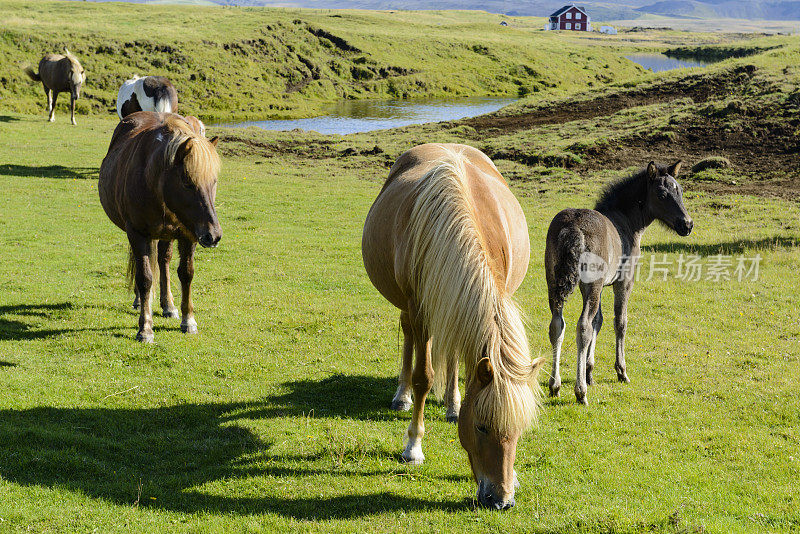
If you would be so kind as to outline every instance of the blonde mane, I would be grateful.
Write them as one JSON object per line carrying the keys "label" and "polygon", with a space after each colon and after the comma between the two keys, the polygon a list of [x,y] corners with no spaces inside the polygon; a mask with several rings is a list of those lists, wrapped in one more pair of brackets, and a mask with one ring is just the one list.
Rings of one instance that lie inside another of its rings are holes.
{"label": "blonde mane", "polygon": [[220,159],[214,146],[204,137],[197,134],[183,118],[170,116],[164,121],[172,135],[165,150],[165,165],[171,166],[176,164],[176,157],[181,147],[186,143],[187,152],[183,160],[185,171],[192,181],[199,187],[203,187],[213,183],[217,178],[220,168]]}
{"label": "blonde mane", "polygon": [[477,420],[503,434],[524,430],[534,421],[537,415],[541,392],[535,380],[525,329],[519,309],[503,288],[498,287],[482,237],[475,222],[477,217],[468,189],[465,165],[468,161],[463,154],[446,149],[446,155],[415,184],[417,196],[409,221],[411,236],[411,283],[418,300],[417,305],[432,341],[432,359],[435,391],[440,391],[444,383],[448,360],[457,365],[460,356],[465,360],[467,389],[475,376],[476,363],[483,357],[489,358],[494,370],[492,386],[483,389],[475,400],[474,411]]}

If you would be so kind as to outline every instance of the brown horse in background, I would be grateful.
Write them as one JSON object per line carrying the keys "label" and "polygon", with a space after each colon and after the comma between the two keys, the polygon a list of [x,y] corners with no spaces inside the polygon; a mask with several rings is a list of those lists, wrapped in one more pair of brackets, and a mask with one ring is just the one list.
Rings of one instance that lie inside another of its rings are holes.
{"label": "brown horse in background", "polygon": [[[399,157],[366,219],[362,242],[363,261],[371,281],[383,296],[401,310],[400,321],[405,336],[398,390],[392,405],[394,409],[408,409],[413,388],[413,411],[402,459],[413,464],[423,463],[424,405],[432,385],[445,386],[448,412],[457,414],[459,438],[467,454],[478,489],[478,503],[497,510],[513,507],[516,477],[513,467],[518,439],[537,414],[540,391],[535,379],[544,358],[531,361],[525,329],[512,295],[524,279],[529,260],[530,245],[524,213],[492,161],[479,150],[464,145],[428,144],[415,147]],[[458,397],[458,359],[464,359],[466,390],[463,405]],[[414,350],[417,356],[412,373]]]}
{"label": "brown horse in background", "polygon": [[32,80],[42,82],[46,95],[50,122],[54,122],[56,102],[59,93],[69,91],[71,96],[70,104],[71,122],[75,126],[75,101],[79,98],[82,85],[85,81],[85,71],[75,56],[65,49],[65,55],[57,54],[47,54],[40,60],[38,74],[29,66],[24,70]]}
{"label": "brown horse in background", "polygon": [[628,382],[625,358],[625,340],[628,301],[635,279],[636,266],[640,253],[641,237],[648,226],[657,219],[683,237],[692,232],[693,223],[683,203],[682,188],[675,178],[679,174],[681,165],[679,161],[668,167],[650,162],[646,168],[611,185],[604,190],[594,209],[565,209],[555,216],[547,232],[545,255],[545,271],[552,317],[549,329],[549,335],[553,351],[553,364],[549,387],[551,396],[558,396],[561,387],[560,360],[564,332],[563,305],[577,284],[580,288],[584,303],[576,331],[577,367],[574,389],[577,401],[587,405],[587,386],[592,385],[596,339],[602,325],[601,296],[604,286],[613,285],[616,341],[616,371],[619,382]]}
{"label": "brown horse in background", "polygon": [[128,269],[135,283],[135,291],[142,301],[137,341],[153,342],[152,316],[150,298],[157,260],[161,281],[161,304],[165,317],[177,317],[170,288],[169,263],[172,253],[172,240],[177,239],[180,258],[178,273],[182,288],[181,311],[182,317],[181,328],[184,333],[197,333],[190,291],[194,270],[193,258],[197,242],[206,247],[215,247],[223,235],[214,206],[220,161],[215,149],[218,138],[208,140],[194,131],[180,115],[142,111],[126,116],[115,129],[108,152],[101,165],[98,188],[102,206],[111,220],[127,234],[130,245],[132,266]]}

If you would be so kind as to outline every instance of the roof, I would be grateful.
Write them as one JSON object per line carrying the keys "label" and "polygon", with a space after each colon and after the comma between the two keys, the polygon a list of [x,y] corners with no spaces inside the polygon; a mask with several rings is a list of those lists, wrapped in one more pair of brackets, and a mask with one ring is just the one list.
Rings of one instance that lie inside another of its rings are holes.
{"label": "roof", "polygon": [[559,16],[565,12],[570,9],[575,8],[579,10],[585,15],[588,17],[588,13],[586,13],[585,8],[576,6],[574,4],[570,4],[563,7],[558,10],[549,16],[551,17],[551,18]]}

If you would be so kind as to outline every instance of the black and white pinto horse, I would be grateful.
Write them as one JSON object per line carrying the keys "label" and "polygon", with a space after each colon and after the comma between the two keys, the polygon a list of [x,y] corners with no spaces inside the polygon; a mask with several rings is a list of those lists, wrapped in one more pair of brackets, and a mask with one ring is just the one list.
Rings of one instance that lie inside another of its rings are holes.
{"label": "black and white pinto horse", "polygon": [[167,78],[160,76],[148,76],[144,77],[134,76],[134,78],[125,81],[119,91],[117,102],[117,110],[120,120],[132,113],[140,111],[148,111],[170,113],[177,113],[178,98],[176,89]]}

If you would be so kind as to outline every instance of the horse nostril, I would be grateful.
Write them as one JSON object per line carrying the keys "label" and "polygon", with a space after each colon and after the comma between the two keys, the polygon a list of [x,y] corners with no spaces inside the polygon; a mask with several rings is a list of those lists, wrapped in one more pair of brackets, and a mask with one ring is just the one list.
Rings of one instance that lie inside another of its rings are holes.
{"label": "horse nostril", "polygon": [[513,498],[506,502],[506,503],[503,509],[506,510],[514,507],[515,505],[515,501]]}

